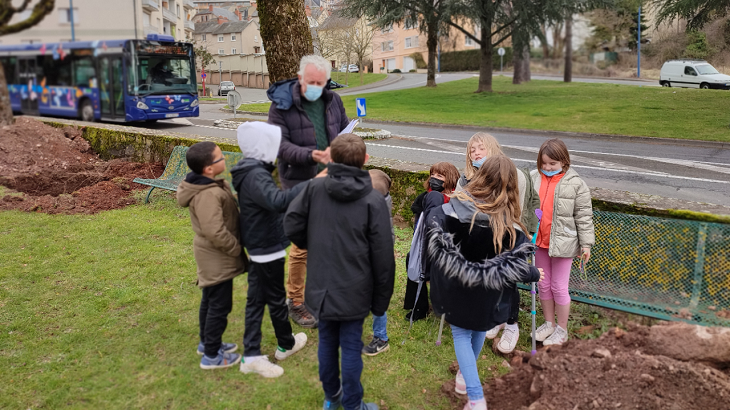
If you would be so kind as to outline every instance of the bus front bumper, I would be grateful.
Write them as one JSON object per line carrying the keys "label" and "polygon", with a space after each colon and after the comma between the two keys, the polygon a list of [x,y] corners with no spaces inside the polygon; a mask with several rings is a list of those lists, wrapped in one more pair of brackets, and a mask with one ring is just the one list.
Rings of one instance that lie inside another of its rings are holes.
{"label": "bus front bumper", "polygon": [[159,120],[189,117],[199,117],[199,108],[197,105],[196,107],[179,109],[172,112],[169,111],[165,112],[160,109],[158,113],[151,110],[144,110],[136,108],[131,109],[132,113],[128,112],[126,116],[127,121],[136,121]]}

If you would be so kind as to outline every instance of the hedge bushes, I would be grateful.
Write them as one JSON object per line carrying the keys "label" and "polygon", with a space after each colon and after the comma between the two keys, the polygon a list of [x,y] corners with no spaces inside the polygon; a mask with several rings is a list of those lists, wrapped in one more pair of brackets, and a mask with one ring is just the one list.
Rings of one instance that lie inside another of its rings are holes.
{"label": "hedge bushes", "polygon": [[[441,53],[441,72],[454,71],[476,71],[480,70],[481,52],[480,48],[475,50],[453,51]],[[504,63],[504,67],[511,66],[512,60],[512,51],[511,47],[505,47],[505,54],[503,58]],[[498,70],[500,67],[500,58],[497,52],[497,48],[495,48],[492,58],[493,64],[493,69]]]}

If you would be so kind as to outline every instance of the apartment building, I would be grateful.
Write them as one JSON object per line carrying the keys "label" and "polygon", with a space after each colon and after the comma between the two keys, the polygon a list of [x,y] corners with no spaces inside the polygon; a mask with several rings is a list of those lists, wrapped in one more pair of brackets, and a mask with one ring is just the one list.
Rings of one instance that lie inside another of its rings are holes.
{"label": "apartment building", "polygon": [[[173,35],[177,40],[184,40],[187,33],[192,34],[195,26],[191,20],[195,13],[195,7],[192,0],[73,0],[73,10],[70,10],[68,1],[56,1],[54,11],[49,14],[37,25],[25,31],[0,37],[0,44],[45,43],[64,41],[86,41],[143,38],[152,33]],[[29,16],[32,10],[31,9],[14,17],[13,22],[25,19]]]}

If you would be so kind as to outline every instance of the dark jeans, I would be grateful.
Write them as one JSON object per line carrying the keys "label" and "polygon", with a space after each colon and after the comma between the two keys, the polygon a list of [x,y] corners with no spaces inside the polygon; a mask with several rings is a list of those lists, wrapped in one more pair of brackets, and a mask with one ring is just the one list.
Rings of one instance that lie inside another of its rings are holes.
{"label": "dark jeans", "polygon": [[261,263],[251,262],[248,275],[248,284],[249,284],[245,314],[245,329],[243,341],[244,347],[244,356],[257,356],[261,355],[260,347],[262,335],[261,328],[265,308],[268,304],[270,317],[275,333],[279,347],[289,350],[294,346],[295,342],[288,316],[288,309],[286,305],[286,293],[284,285],[284,269],[285,259],[281,258],[267,263]]}
{"label": "dark jeans", "polygon": [[514,294],[512,296],[510,312],[507,323],[509,324],[513,324],[517,323],[519,314],[520,298],[520,293],[519,289],[515,286],[514,290]]}
{"label": "dark jeans", "polygon": [[204,351],[205,355],[211,358],[217,357],[222,343],[222,336],[227,326],[227,316],[231,312],[232,308],[233,280],[231,279],[212,286],[202,288],[202,296],[199,313],[200,333],[200,339],[204,346]]}
{"label": "dark jeans", "polygon": [[[351,410],[360,409],[364,392],[360,380],[363,367],[361,352],[363,347],[362,334],[364,319],[349,321],[332,321],[320,320],[318,325],[319,339],[318,354],[320,379],[327,399],[334,398],[342,386],[342,404],[345,410]],[[342,381],[340,381],[340,371],[339,348],[342,352],[341,366],[342,370]]]}

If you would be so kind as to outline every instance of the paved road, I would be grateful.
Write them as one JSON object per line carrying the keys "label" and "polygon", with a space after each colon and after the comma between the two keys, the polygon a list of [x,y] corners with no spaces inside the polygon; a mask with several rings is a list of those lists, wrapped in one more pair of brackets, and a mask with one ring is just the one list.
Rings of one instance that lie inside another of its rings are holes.
{"label": "paved road", "polygon": [[[680,141],[661,141],[610,139],[579,136],[562,137],[570,149],[574,167],[585,179],[590,186],[635,192],[692,201],[730,206],[730,149],[685,145]],[[387,140],[367,141],[369,153],[373,156],[427,164],[443,161],[451,162],[461,169],[465,162],[466,143],[475,129],[443,128],[431,126],[381,125],[396,136]],[[235,131],[213,127],[213,120],[220,118],[230,118],[231,114],[219,111],[220,105],[201,105],[201,118],[173,122],[163,121],[148,126],[154,128],[186,133],[236,139]],[[513,159],[518,166],[534,169],[538,148],[549,136],[526,132],[492,132],[504,147],[505,153]],[[247,116],[259,120],[266,118],[261,116]]]}

